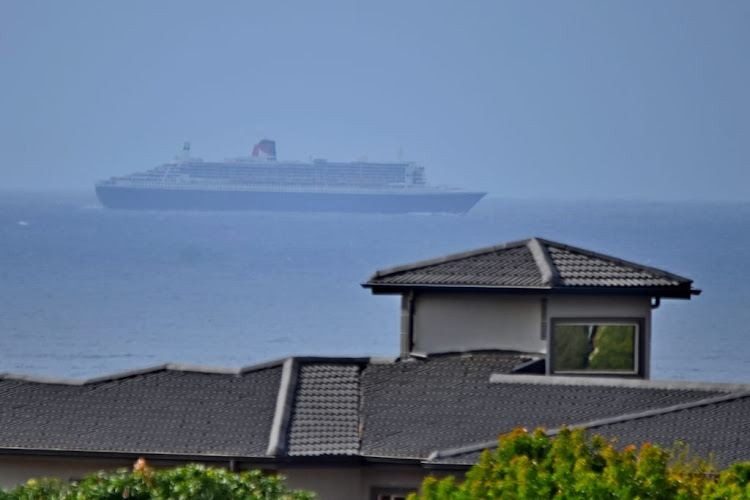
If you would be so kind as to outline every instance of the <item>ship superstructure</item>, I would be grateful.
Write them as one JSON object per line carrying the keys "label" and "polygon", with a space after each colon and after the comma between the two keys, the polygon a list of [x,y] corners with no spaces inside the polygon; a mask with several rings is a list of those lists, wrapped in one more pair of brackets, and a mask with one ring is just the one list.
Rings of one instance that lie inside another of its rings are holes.
{"label": "ship superstructure", "polygon": [[253,147],[252,156],[229,159],[222,162],[211,162],[190,156],[190,144],[186,143],[181,154],[172,161],[149,170],[99,182],[96,186],[97,195],[104,207],[138,209],[253,210],[401,212],[466,212],[487,193],[428,186],[423,167],[411,162],[331,162],[321,159],[304,162],[277,161],[275,141],[264,139]]}

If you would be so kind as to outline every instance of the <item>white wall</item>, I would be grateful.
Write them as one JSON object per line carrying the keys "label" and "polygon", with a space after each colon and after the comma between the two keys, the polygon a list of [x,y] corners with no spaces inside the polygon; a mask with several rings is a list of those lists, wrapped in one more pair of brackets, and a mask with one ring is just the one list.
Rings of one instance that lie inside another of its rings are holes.
{"label": "white wall", "polygon": [[[449,474],[441,471],[432,472],[423,469],[419,466],[375,464],[371,464],[358,467],[336,468],[292,468],[280,470],[280,474],[285,477],[289,486],[295,489],[304,489],[316,492],[320,500],[370,500],[373,488],[396,489],[402,489],[410,491],[418,491],[424,478],[429,475],[443,477]],[[458,473],[458,479],[463,479],[463,473]]]}
{"label": "white wall", "polygon": [[362,474],[360,466],[349,468],[297,468],[283,469],[278,472],[286,478],[286,483],[292,489],[303,489],[315,492],[320,500],[357,500],[365,498],[359,495],[362,489]]}
{"label": "white wall", "polygon": [[[476,293],[429,293],[421,292],[414,297],[413,342],[412,352],[427,354],[491,349],[541,353],[548,353],[551,320],[558,318],[643,318],[644,336],[646,359],[642,360],[648,378],[650,359],[651,297],[611,295],[523,295]],[[546,336],[542,337],[542,299],[547,299]],[[408,321],[402,323],[402,328],[408,327]]]}
{"label": "white wall", "polygon": [[427,294],[421,293],[415,297],[414,305],[413,336],[413,351],[420,353],[456,352],[487,349],[510,350],[529,352],[546,352],[546,342],[541,339],[541,296],[500,295],[488,294]]}
{"label": "white wall", "polygon": [[[373,488],[384,488],[405,489],[411,491],[419,491],[424,478],[430,475],[436,476],[440,478],[450,474],[440,471],[429,471],[413,466],[370,465],[363,469],[363,486],[361,498],[370,500]],[[463,473],[455,474],[460,481],[464,477]]]}
{"label": "white wall", "polygon": [[[278,473],[286,478],[287,485],[293,489],[303,489],[317,492],[319,500],[369,500],[372,488],[403,488],[416,491],[421,485],[423,479],[431,473],[416,465],[390,465],[370,464],[368,465],[330,465],[325,467],[289,468],[279,470]],[[100,470],[113,470],[119,468],[130,468],[134,464],[132,459],[92,459],[68,457],[0,456],[0,487],[8,489],[34,478],[54,477],[64,480],[78,479]],[[160,468],[166,466],[171,467],[185,464],[174,462],[162,463],[150,461],[149,466]],[[248,464],[242,464],[243,471]]]}

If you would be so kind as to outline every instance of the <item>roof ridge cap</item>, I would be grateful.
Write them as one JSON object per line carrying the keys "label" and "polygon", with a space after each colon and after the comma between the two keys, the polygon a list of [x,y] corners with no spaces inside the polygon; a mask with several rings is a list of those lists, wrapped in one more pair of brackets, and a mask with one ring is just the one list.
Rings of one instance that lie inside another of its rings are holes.
{"label": "roof ridge cap", "polygon": [[[687,402],[649,410],[594,420],[564,427],[570,429],[588,429],[661,415],[712,404],[730,401],[743,398],[750,397],[750,390],[733,392],[717,396],[713,396],[694,401]],[[479,442],[463,446],[432,451],[425,461],[434,461],[440,458],[445,458],[480,451],[491,448],[497,445],[497,438],[496,440]],[[564,428],[562,427],[545,430],[545,436],[555,436]]]}
{"label": "roof ridge cap", "polygon": [[613,387],[645,389],[682,390],[695,390],[707,392],[716,391],[726,393],[750,392],[750,384],[742,383],[704,382],[657,380],[647,380],[635,378],[600,377],[579,376],[519,374],[493,373],[490,377],[490,383],[522,384],[560,386],[592,386]]}
{"label": "roof ridge cap", "polygon": [[257,371],[263,369],[271,368],[284,365],[282,364],[290,357],[285,357],[283,358],[279,358],[268,361],[258,363],[249,365],[245,365],[239,368],[237,372],[240,376],[250,372]]}
{"label": "roof ridge cap", "polygon": [[197,365],[178,363],[168,363],[165,368],[169,371],[175,371],[189,373],[221,374],[233,374],[235,375],[240,373],[240,369],[236,368],[224,367],[208,365]]}
{"label": "roof ridge cap", "polygon": [[369,363],[372,357],[366,356],[357,357],[355,356],[291,356],[298,364],[355,364],[360,365]]}
{"label": "roof ridge cap", "polygon": [[288,432],[291,421],[294,400],[297,387],[299,370],[299,364],[294,357],[289,357],[284,361],[279,386],[276,405],[269,435],[268,447],[266,453],[267,456],[275,457],[285,455],[288,442]]}
{"label": "roof ridge cap", "polygon": [[148,367],[124,371],[97,377],[81,378],[49,377],[23,374],[5,373],[0,375],[0,379],[9,380],[15,380],[35,383],[64,385],[77,386],[88,385],[122,379],[138,375],[160,371],[168,369],[169,364],[161,364]]}
{"label": "roof ridge cap", "polygon": [[165,370],[169,370],[170,363],[165,363],[163,364],[120,372],[112,374],[86,379],[83,382],[84,385],[88,385],[93,384],[118,380],[126,378]]}
{"label": "roof ridge cap", "polygon": [[368,282],[361,284],[366,287],[370,282],[388,275],[400,272],[412,270],[444,263],[507,249],[514,248],[526,245],[530,239],[523,239],[486,247],[454,253],[434,258],[426,259],[412,263],[399,265],[375,271],[368,280]]}
{"label": "roof ridge cap", "polygon": [[[681,403],[660,408],[656,408],[607,418],[598,419],[569,426],[565,426],[570,429],[588,429],[637,420],[676,412],[703,406],[750,397],[750,391],[739,391],[717,396],[708,397],[698,400]],[[553,437],[561,431],[562,427],[549,430],[546,434]]]}
{"label": "roof ridge cap", "polygon": [[172,371],[188,373],[197,373],[225,375],[243,375],[250,372],[280,366],[290,359],[294,359],[299,363],[317,363],[324,362],[338,364],[368,364],[373,357],[298,356],[296,357],[288,357],[236,368],[206,365],[197,365],[178,363],[165,363],[88,378],[60,377],[41,376],[29,374],[6,372],[0,373],[0,380],[14,380],[34,383],[77,386],[88,385],[119,380],[130,377],[162,371]]}
{"label": "roof ridge cap", "polygon": [[82,379],[69,378],[40,376],[12,373],[4,373],[0,376],[0,380],[10,380],[34,383],[42,384],[76,386],[83,386],[88,380]]}
{"label": "roof ridge cap", "polygon": [[559,273],[546,247],[547,241],[540,238],[534,237],[527,240],[526,245],[532,256],[540,272],[542,280],[542,284],[548,286],[557,286],[561,283]]}

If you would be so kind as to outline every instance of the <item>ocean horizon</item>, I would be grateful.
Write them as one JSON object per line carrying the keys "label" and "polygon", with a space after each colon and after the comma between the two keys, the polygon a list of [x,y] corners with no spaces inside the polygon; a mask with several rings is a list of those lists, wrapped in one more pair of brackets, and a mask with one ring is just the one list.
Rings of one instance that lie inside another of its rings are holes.
{"label": "ocean horizon", "polygon": [[103,210],[92,192],[0,192],[0,371],[40,376],[85,378],[170,362],[235,368],[293,355],[340,356],[396,356],[399,349],[399,299],[393,296],[374,296],[360,286],[375,270],[456,252],[537,236],[648,265],[690,278],[703,293],[691,300],[663,300],[653,314],[652,379],[730,382],[750,382],[744,359],[750,345],[750,268],[745,259],[750,242],[750,202],[559,201],[484,199],[468,215],[313,214],[244,212],[147,212]]}

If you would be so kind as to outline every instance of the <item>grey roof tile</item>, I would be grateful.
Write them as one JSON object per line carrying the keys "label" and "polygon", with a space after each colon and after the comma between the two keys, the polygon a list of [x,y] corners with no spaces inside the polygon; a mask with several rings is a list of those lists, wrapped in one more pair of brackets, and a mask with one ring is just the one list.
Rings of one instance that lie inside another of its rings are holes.
{"label": "grey roof tile", "polygon": [[543,288],[551,290],[568,290],[598,288],[631,290],[640,289],[649,294],[658,289],[658,295],[686,297],[699,292],[691,288],[691,280],[664,271],[605,255],[539,238],[529,239],[442,257],[378,271],[363,285],[378,291],[396,290],[400,288],[423,287],[506,288],[514,289]]}
{"label": "grey roof tile", "polygon": [[350,455],[357,454],[359,450],[359,433],[360,365],[355,363],[305,363],[300,366],[288,437],[287,452],[290,456],[311,455]]}
{"label": "grey roof tile", "polygon": [[[676,383],[664,384],[636,380],[598,381],[592,379],[499,374],[512,372],[530,358],[522,353],[495,353],[443,356],[385,363],[335,359],[299,360],[286,437],[286,454],[296,458],[326,455],[427,459],[432,452],[480,444],[491,447],[497,436],[518,427],[588,426],[607,437],[616,436],[623,443],[649,441],[668,446],[680,439],[702,454],[713,452],[720,464],[749,459],[750,440],[750,387]],[[216,373],[161,369],[80,384],[48,383],[0,377],[0,448],[206,455],[265,457],[276,409],[282,370],[278,364],[234,373]],[[436,463],[467,464],[479,458],[475,445],[471,450],[447,455]]]}
{"label": "grey roof tile", "polygon": [[705,398],[718,392],[693,389],[641,388],[603,386],[561,386],[517,383],[507,384],[490,383],[490,374],[509,370],[513,364],[496,358],[452,358],[367,368],[363,374],[363,432],[362,455],[417,457],[427,458],[431,452],[491,440],[518,427],[534,428],[540,426],[549,428],[618,415],[628,412],[647,410]]}
{"label": "grey roof tile", "polygon": [[543,286],[541,274],[529,250],[524,246],[517,247],[468,256],[464,258],[426,265],[420,268],[395,272],[372,280],[380,284],[411,284],[416,283],[430,285],[470,285],[493,286],[509,285],[516,286]]}
{"label": "grey roof tile", "polygon": [[750,393],[735,399],[704,405],[639,419],[601,426],[590,427],[588,431],[610,438],[616,437],[620,445],[632,444],[640,445],[647,441],[668,449],[680,442],[687,444],[689,452],[705,459],[711,457],[715,466],[719,468],[725,468],[735,462],[750,460]]}
{"label": "grey roof tile", "polygon": [[275,407],[280,375],[280,367],[259,370],[240,375],[212,374],[165,370],[119,379],[84,385],[57,385],[26,381],[0,380],[0,448],[86,450],[84,451],[263,456],[268,445],[268,436]]}
{"label": "grey roof tile", "polygon": [[560,284],[564,286],[633,287],[665,287],[678,286],[685,281],[664,273],[623,262],[572,250],[566,247],[559,247],[549,243],[548,251],[554,265],[558,271],[560,278]]}
{"label": "grey roof tile", "polygon": [[523,355],[510,353],[462,355],[382,365],[369,365],[362,374],[362,412],[363,426],[362,455],[379,456],[425,457],[433,450],[473,441],[472,435],[494,436],[503,431],[495,422],[489,423],[487,416],[492,414],[496,406],[505,406],[506,401],[495,401],[486,397],[489,385],[489,378],[492,373],[507,372],[529,359]]}

